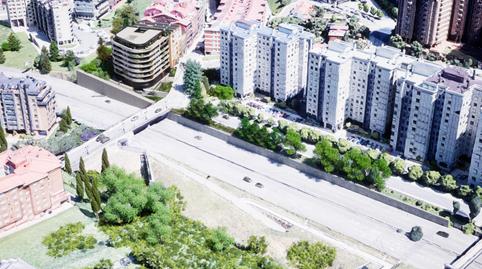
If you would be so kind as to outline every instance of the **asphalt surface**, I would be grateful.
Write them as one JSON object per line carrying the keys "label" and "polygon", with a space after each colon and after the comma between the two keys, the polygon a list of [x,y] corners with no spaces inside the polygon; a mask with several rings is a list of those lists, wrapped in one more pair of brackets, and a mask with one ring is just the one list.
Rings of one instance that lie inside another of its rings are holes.
{"label": "asphalt surface", "polygon": [[[169,120],[164,120],[131,138],[129,145],[146,149],[149,154],[164,154],[195,169],[216,177],[276,205],[359,241],[417,268],[442,268],[444,264],[450,262],[477,238],[467,235],[458,230],[443,227],[337,186],[306,175],[295,169],[272,161],[262,156],[241,149],[215,138],[183,126]],[[421,226],[424,232],[424,239],[415,243],[408,240],[404,233],[397,233],[397,228],[407,232],[415,225]],[[450,234],[448,239],[435,235],[439,229]],[[254,181],[248,184],[241,179],[245,176],[251,177]],[[253,185],[257,182],[263,183],[264,188],[258,188]],[[194,136],[201,136],[200,141]]]}

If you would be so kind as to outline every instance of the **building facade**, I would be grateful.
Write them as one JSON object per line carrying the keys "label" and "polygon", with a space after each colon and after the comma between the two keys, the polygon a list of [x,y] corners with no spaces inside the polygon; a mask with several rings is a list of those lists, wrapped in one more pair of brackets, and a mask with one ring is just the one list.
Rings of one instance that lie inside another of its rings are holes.
{"label": "building facade", "polygon": [[466,42],[472,45],[478,46],[482,46],[482,1],[478,0],[442,0],[438,1],[432,0],[427,1],[417,0],[399,0],[398,5],[399,9],[396,29],[396,33],[406,40],[411,41],[417,40],[425,46],[432,47],[444,41],[448,40],[456,42]]}
{"label": "building facade", "polygon": [[285,101],[303,92],[306,86],[308,53],[312,46],[314,37],[311,33],[305,32],[302,27],[288,24],[281,24],[276,30],[266,27],[257,22],[238,21],[228,26],[221,27],[221,56],[220,79],[222,84],[231,85],[235,90],[237,96],[244,97],[250,95],[257,91],[270,96],[278,101]]}
{"label": "building facade", "polygon": [[74,10],[76,18],[89,19],[100,19],[104,15],[110,10],[110,5],[108,0],[74,0]]}
{"label": "building facade", "polygon": [[3,167],[0,172],[0,231],[5,231],[43,215],[58,207],[69,199],[69,195],[64,190],[60,160],[51,153],[39,147],[27,146],[14,151],[8,150],[0,154],[0,161]]}
{"label": "building facade", "polygon": [[7,0],[6,5],[7,12],[9,23],[11,27],[26,27],[34,25],[33,5],[32,0]]}
{"label": "building facade", "polygon": [[48,36],[50,40],[56,41],[59,47],[72,45],[76,43],[76,40],[73,33],[73,3],[69,0],[33,0],[35,24],[38,28]]}
{"label": "building facade", "polygon": [[157,83],[162,77],[168,73],[169,69],[175,66],[180,56],[178,49],[179,27],[162,24],[143,23],[132,27],[126,27],[114,37],[112,41],[113,49],[112,53],[114,66],[114,72],[123,79],[125,83],[139,89],[151,87]]}
{"label": "building facade", "polygon": [[34,133],[46,135],[52,130],[56,123],[56,116],[55,107],[56,109],[55,92],[43,81],[37,80],[31,77],[21,78],[13,78],[0,74],[0,108],[1,112],[0,119],[0,123],[6,131],[24,132],[29,134]]}

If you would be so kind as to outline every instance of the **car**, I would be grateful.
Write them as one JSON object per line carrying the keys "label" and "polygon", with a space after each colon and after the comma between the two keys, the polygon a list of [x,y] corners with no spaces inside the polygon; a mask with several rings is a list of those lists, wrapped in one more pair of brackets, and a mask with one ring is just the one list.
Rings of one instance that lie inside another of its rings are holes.
{"label": "car", "polygon": [[163,111],[163,108],[157,108],[155,111],[155,113],[159,113],[159,112]]}
{"label": "car", "polygon": [[229,119],[229,115],[225,114],[221,117],[224,119]]}
{"label": "car", "polygon": [[258,182],[258,183],[255,184],[255,186],[259,188],[263,188],[264,187],[263,184]]}
{"label": "car", "polygon": [[198,135],[194,137],[196,140],[202,140],[202,137]]}
{"label": "car", "polygon": [[134,121],[138,119],[138,116],[133,116],[131,119],[131,121]]}
{"label": "car", "polygon": [[103,134],[101,134],[96,138],[96,142],[102,143],[103,144],[109,141],[111,139]]}
{"label": "car", "polygon": [[250,183],[252,181],[251,178],[250,178],[246,176],[243,178],[243,181]]}
{"label": "car", "polygon": [[449,237],[449,234],[446,232],[442,231],[438,231],[437,233],[436,231],[436,234],[442,237],[447,238]]}

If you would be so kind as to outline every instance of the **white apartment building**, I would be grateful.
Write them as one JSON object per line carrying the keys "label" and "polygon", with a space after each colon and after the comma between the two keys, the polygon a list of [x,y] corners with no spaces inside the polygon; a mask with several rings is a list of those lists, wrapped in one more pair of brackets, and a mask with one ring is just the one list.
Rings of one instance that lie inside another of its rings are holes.
{"label": "white apartment building", "polygon": [[473,184],[480,185],[482,182],[482,117],[479,116],[482,112],[482,108],[478,108],[479,119],[475,135],[475,140],[473,146],[473,151],[471,157],[471,162],[469,170],[469,175],[468,180],[469,184]]}
{"label": "white apartment building", "polygon": [[75,44],[76,40],[73,34],[72,16],[73,4],[71,0],[7,0],[7,10],[9,22],[12,27],[25,27],[36,26],[38,29],[46,34],[50,40],[55,40],[60,47]]}
{"label": "white apartment building", "polygon": [[257,91],[271,96],[278,101],[285,101],[304,91],[306,84],[308,52],[311,48],[314,36],[304,31],[302,27],[293,25],[282,24],[276,30],[263,26],[258,22],[238,21],[230,25],[221,27],[221,69],[220,73],[221,83],[233,86],[238,96],[243,97],[250,95]]}
{"label": "white apartment building", "polygon": [[75,0],[74,3],[75,7],[74,8],[76,18],[89,19],[98,19],[108,12],[110,9],[110,5],[108,0]]}
{"label": "white apartment building", "polygon": [[309,116],[317,119],[325,127],[335,131],[342,129],[345,121],[349,120],[357,122],[374,133],[385,134],[389,123],[387,119],[392,110],[393,82],[396,68],[406,61],[415,61],[414,58],[404,56],[399,50],[389,47],[380,47],[375,49],[357,50],[352,43],[338,41],[329,42],[327,47],[313,49],[310,53],[308,59],[308,83],[306,93],[306,112]]}

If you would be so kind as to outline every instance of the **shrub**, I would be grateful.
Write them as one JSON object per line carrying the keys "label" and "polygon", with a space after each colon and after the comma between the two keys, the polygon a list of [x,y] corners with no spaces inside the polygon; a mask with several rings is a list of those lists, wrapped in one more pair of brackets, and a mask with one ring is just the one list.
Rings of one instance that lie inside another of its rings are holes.
{"label": "shrub", "polygon": [[252,252],[258,254],[265,254],[268,246],[268,242],[267,244],[266,239],[264,236],[259,237],[255,236],[251,236],[248,238],[247,245],[247,249]]}
{"label": "shrub", "polygon": [[434,185],[438,182],[441,176],[439,172],[437,171],[427,171],[423,174],[422,179],[422,180],[425,184],[429,186]]}
{"label": "shrub", "polygon": [[171,77],[175,77],[177,69],[176,68],[172,68],[171,70],[170,68],[169,75]]}
{"label": "shrub", "polygon": [[468,223],[462,226],[462,231],[466,234],[474,234],[475,229],[475,225],[471,222]]}
{"label": "shrub", "polygon": [[422,228],[419,226],[413,226],[409,234],[409,239],[415,242],[421,240],[423,236]]}
{"label": "shrub", "polygon": [[397,158],[397,159],[392,162],[390,166],[391,166],[392,172],[397,175],[404,175],[405,171],[405,162],[402,160]]}
{"label": "shrub", "polygon": [[287,253],[287,258],[291,265],[299,269],[323,269],[332,266],[336,256],[336,252],[335,248],[331,247],[320,242],[312,243],[307,242],[309,241],[300,241],[290,246]]}
{"label": "shrub", "polygon": [[81,234],[85,226],[80,222],[76,222],[78,223],[73,223],[62,226],[56,231],[47,235],[42,242],[48,249],[47,255],[55,257],[61,257],[67,255],[76,250],[81,250],[90,249],[94,248],[97,241],[92,235],[85,236]]}
{"label": "shrub", "polygon": [[233,98],[234,96],[234,90],[233,88],[229,86],[215,85],[215,86],[209,89],[209,95],[218,97],[219,99],[224,100],[229,100]]}
{"label": "shrub", "polygon": [[457,194],[461,197],[464,198],[468,197],[472,194],[472,190],[469,185],[462,185],[460,186],[459,186]]}
{"label": "shrub", "polygon": [[233,246],[234,246],[234,239],[229,235],[228,234],[225,229],[221,229],[219,228],[211,231],[210,232],[206,241],[207,244],[210,249],[215,252],[221,252],[226,250]]}
{"label": "shrub", "polygon": [[423,171],[421,167],[422,166],[417,165],[413,165],[409,167],[408,172],[408,178],[411,180],[415,181],[419,180],[422,176],[423,175]]}

